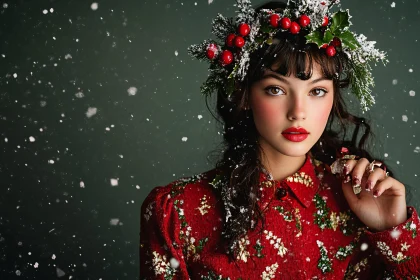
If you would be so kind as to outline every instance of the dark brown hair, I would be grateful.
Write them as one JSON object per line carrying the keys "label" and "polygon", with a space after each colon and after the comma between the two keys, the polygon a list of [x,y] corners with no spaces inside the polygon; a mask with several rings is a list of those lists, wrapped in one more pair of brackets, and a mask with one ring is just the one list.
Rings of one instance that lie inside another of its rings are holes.
{"label": "dark brown hair", "polygon": [[[255,126],[251,111],[243,108],[248,104],[249,90],[252,84],[261,78],[265,69],[269,69],[285,76],[294,75],[303,80],[311,78],[313,63],[318,63],[321,67],[324,77],[333,80],[334,90],[334,98],[333,107],[326,128],[318,141],[311,149],[313,157],[325,163],[330,164],[334,161],[342,146],[349,148],[350,153],[373,161],[372,157],[367,150],[367,140],[374,136],[367,120],[349,113],[341,93],[342,89],[347,88],[350,80],[349,63],[347,56],[339,53],[333,57],[328,57],[323,49],[321,50],[314,44],[307,44],[303,33],[296,35],[292,35],[287,32],[279,32],[276,36],[278,42],[262,47],[250,55],[250,63],[246,77],[242,82],[237,84],[231,98],[227,98],[222,91],[217,92],[217,115],[216,120],[223,126],[223,147],[220,158],[216,164],[216,168],[226,174],[226,183],[218,190],[218,194],[225,206],[225,214],[228,219],[225,223],[223,235],[228,246],[227,253],[233,259],[232,253],[239,238],[249,230],[255,227],[261,218],[263,228],[265,221],[257,202],[257,196],[259,185],[259,175],[262,170],[261,156],[262,151],[258,143],[258,132]],[[255,8],[256,12],[262,9],[284,9],[286,3],[272,1]],[[350,127],[354,127],[350,141],[346,139]],[[338,120],[339,132],[335,131],[332,126]],[[360,139],[358,139],[359,131],[364,129]],[[209,100],[205,100],[210,111]],[[392,177],[393,172],[387,169]]]}

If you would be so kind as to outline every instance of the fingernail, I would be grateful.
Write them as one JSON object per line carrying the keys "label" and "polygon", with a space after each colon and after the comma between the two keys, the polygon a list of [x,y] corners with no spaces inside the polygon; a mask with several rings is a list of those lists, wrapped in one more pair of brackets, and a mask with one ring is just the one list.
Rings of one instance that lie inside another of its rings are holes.
{"label": "fingernail", "polygon": [[379,195],[379,194],[378,190],[375,190],[373,194],[374,197],[378,197]]}
{"label": "fingernail", "polygon": [[366,191],[370,191],[371,186],[372,182],[371,181],[367,181],[366,186]]}
{"label": "fingernail", "polygon": [[360,179],[358,177],[354,177],[353,180],[355,184],[360,184]]}
{"label": "fingernail", "polygon": [[346,183],[350,182],[351,178],[348,174],[345,178],[344,183]]}

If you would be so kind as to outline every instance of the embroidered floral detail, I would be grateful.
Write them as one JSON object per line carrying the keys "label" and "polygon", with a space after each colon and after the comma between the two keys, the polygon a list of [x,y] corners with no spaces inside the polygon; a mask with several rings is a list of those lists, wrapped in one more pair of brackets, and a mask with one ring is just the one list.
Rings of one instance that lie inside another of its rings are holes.
{"label": "embroidered floral detail", "polygon": [[147,207],[145,211],[147,212],[144,214],[145,220],[146,218],[147,222],[152,215],[152,212],[153,206],[156,202],[155,201],[151,203],[147,206]]}
{"label": "embroidered floral detail", "polygon": [[296,227],[298,230],[299,231],[297,235],[295,236],[298,237],[302,235],[302,228],[301,217],[299,208],[295,208],[295,213],[294,213],[295,215]]}
{"label": "embroidered floral detail", "polygon": [[367,266],[368,260],[366,257],[359,262],[354,265],[349,265],[346,272],[344,276],[344,280],[351,280],[358,279],[357,275],[361,272],[365,270]]}
{"label": "embroidered floral detail", "polygon": [[307,187],[313,188],[314,184],[311,177],[307,174],[304,172],[297,173],[299,172],[297,172],[292,175],[287,177],[286,180],[286,181],[291,182],[298,182],[305,185]]}
{"label": "embroidered floral detail", "polygon": [[152,262],[155,273],[155,275],[158,275],[163,274],[165,279],[172,279],[174,276],[176,272],[176,268],[171,267],[170,262],[167,262],[167,260],[166,255],[161,256],[158,252],[154,251],[153,253],[154,257],[153,256]]}
{"label": "embroidered floral detail", "polygon": [[209,237],[205,237],[205,238],[199,240],[199,245],[197,247],[197,251],[196,249],[197,253],[203,252],[202,251],[203,249],[205,244],[207,243],[209,239],[207,238]]}
{"label": "embroidered floral detail", "polygon": [[209,271],[207,276],[201,275],[201,279],[206,280],[230,280],[230,278],[229,277],[225,278],[220,275],[217,275],[215,272],[211,271]]}
{"label": "embroidered floral detail", "polygon": [[261,276],[262,280],[266,280],[273,279],[275,278],[275,274],[278,267],[278,263],[273,263],[269,268],[268,266],[264,269],[267,271],[263,271],[263,272]]}
{"label": "embroidered floral detail", "polygon": [[[194,243],[196,242],[195,238],[191,236],[191,228],[186,221],[183,209],[178,206],[179,205],[183,205],[184,201],[182,200],[175,200],[174,205],[174,207],[178,213],[179,219],[181,223],[180,236],[179,234],[180,239],[184,241],[183,252],[187,259],[188,258],[193,255],[193,262],[201,257],[198,254],[197,249]],[[202,249],[201,247],[200,252]]]}
{"label": "embroidered floral detail", "polygon": [[184,190],[185,186],[191,183],[195,183],[203,179],[203,174],[197,174],[192,176],[178,179],[178,180],[173,183],[171,189],[171,197],[175,197],[180,194]]}
{"label": "embroidered floral detail", "polygon": [[411,245],[407,245],[407,243],[405,242],[401,244],[401,251],[408,251],[408,250]]}
{"label": "embroidered floral detail", "polygon": [[182,200],[178,200],[178,199],[174,201],[174,207],[178,213],[179,218],[181,222],[181,228],[188,226],[188,223],[187,223],[185,218],[183,209],[178,206],[178,204],[181,205],[183,205],[184,201]]}
{"label": "embroidered floral detail", "polygon": [[387,246],[385,242],[378,241],[377,244],[377,246],[380,250],[382,254],[386,256],[389,261],[392,261],[398,263],[398,264],[406,261],[410,259],[412,259],[408,256],[403,256],[405,255],[401,252],[398,252],[396,256],[394,256],[388,245]]}
{"label": "embroidered floral detail", "polygon": [[296,228],[299,230],[298,234],[295,236],[298,237],[302,235],[301,230],[302,230],[301,217],[299,210],[299,208],[295,208],[294,211],[286,211],[283,206],[273,206],[273,208],[281,214],[286,222],[290,222],[295,221]]}
{"label": "embroidered floral detail", "polygon": [[238,249],[237,259],[239,259],[245,262],[247,262],[247,258],[250,257],[250,254],[248,250],[247,251],[247,247],[250,243],[250,242],[247,235],[244,236],[246,237],[243,237],[239,240],[238,241],[239,248]]}
{"label": "embroidered floral detail", "polygon": [[315,206],[317,210],[315,214],[314,212],[315,219],[314,223],[318,225],[322,230],[326,228],[332,228],[332,225],[331,220],[328,215],[329,211],[330,211],[326,204],[326,201],[318,194],[317,193],[314,197],[313,201],[315,202]]}
{"label": "embroidered floral detail", "polygon": [[213,179],[209,184],[213,186],[213,188],[218,189],[222,187],[227,181],[227,179],[225,175],[224,175],[222,171],[218,171],[218,172]]}
{"label": "embroidered floral detail", "polygon": [[286,211],[283,206],[274,206],[276,207],[272,207],[276,210],[283,216],[284,220],[288,222],[292,222],[293,220],[293,216],[291,211]]}
{"label": "embroidered floral detail", "polygon": [[325,200],[319,194],[315,194],[313,201],[315,202],[315,206],[317,210],[314,214],[315,219],[314,223],[316,224],[323,230],[327,228],[336,231],[338,226],[343,233],[343,234],[347,236],[351,235],[354,231],[356,226],[353,222],[353,218],[351,214],[351,210],[347,210],[346,212],[341,212],[337,213],[333,211],[330,212],[330,210],[327,205]]}
{"label": "embroidered floral detail", "polygon": [[413,240],[417,235],[417,233],[416,224],[412,222],[414,221],[410,221],[405,224],[405,229],[407,229],[407,230],[412,232],[412,236]]}
{"label": "embroidered floral detail", "polygon": [[261,245],[260,239],[259,239],[256,241],[256,245],[255,243],[254,248],[257,253],[255,254],[254,255],[259,258],[262,258],[266,256],[261,252],[264,247],[264,246]]}
{"label": "embroidered floral detail", "polygon": [[207,197],[205,194],[200,200],[200,207],[195,208],[198,209],[200,211],[201,215],[204,215],[208,213],[207,209],[209,209],[212,207],[207,204]]}
{"label": "embroidered floral detail", "polygon": [[335,255],[335,257],[339,260],[343,260],[347,257],[352,254],[355,246],[353,242],[350,243],[350,244],[344,247],[341,247],[341,245]]}
{"label": "embroidered floral detail", "polygon": [[266,235],[266,239],[269,240],[270,240],[270,244],[274,244],[274,248],[278,249],[278,255],[282,256],[280,257],[284,257],[284,256],[288,250],[281,241],[281,238],[278,238],[275,234],[274,236],[272,231],[263,230]]}
{"label": "embroidered floral detail", "polygon": [[319,260],[318,259],[318,264],[317,266],[324,274],[331,271],[332,269],[332,263],[328,256],[328,252],[325,247],[321,241],[317,240],[317,244],[320,250],[320,254],[321,256]]}
{"label": "embroidered floral detail", "polygon": [[336,253],[335,256],[338,260],[344,260],[344,259],[352,254],[356,245],[357,243],[358,245],[361,236],[365,233],[366,229],[365,227],[360,227],[357,231],[356,235],[352,242],[350,242],[350,244],[344,247],[339,246],[339,248]]}

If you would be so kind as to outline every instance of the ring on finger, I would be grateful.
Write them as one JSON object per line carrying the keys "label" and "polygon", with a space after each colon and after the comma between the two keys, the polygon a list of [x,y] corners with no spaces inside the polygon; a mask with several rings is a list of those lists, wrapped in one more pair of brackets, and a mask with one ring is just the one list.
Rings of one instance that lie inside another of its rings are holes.
{"label": "ring on finger", "polygon": [[366,167],[366,171],[370,172],[368,173],[373,173],[374,171],[375,166],[381,167],[383,163],[379,161],[374,160]]}

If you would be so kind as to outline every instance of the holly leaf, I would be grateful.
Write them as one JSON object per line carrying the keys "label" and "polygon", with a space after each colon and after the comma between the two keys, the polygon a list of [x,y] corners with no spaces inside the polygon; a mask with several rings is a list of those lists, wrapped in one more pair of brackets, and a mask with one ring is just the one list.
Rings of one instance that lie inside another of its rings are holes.
{"label": "holly leaf", "polygon": [[344,11],[339,11],[335,13],[332,17],[332,23],[330,29],[333,34],[338,37],[338,36],[350,26],[350,20],[349,22],[350,16],[348,10]]}
{"label": "holly leaf", "polygon": [[360,45],[356,38],[354,37],[353,33],[347,30],[348,31],[343,32],[339,37],[341,40],[342,44],[352,50],[356,49],[361,46]]}
{"label": "holly leaf", "polygon": [[326,30],[324,34],[324,35],[323,43],[326,44],[324,43],[328,44],[332,41],[334,37],[333,33],[329,30]]}
{"label": "holly leaf", "polygon": [[317,31],[314,31],[305,36],[305,39],[306,37],[308,43],[315,43],[320,47],[325,44],[328,44],[333,40],[334,36],[330,30],[326,30],[324,34],[324,36],[319,30],[315,30]]}

